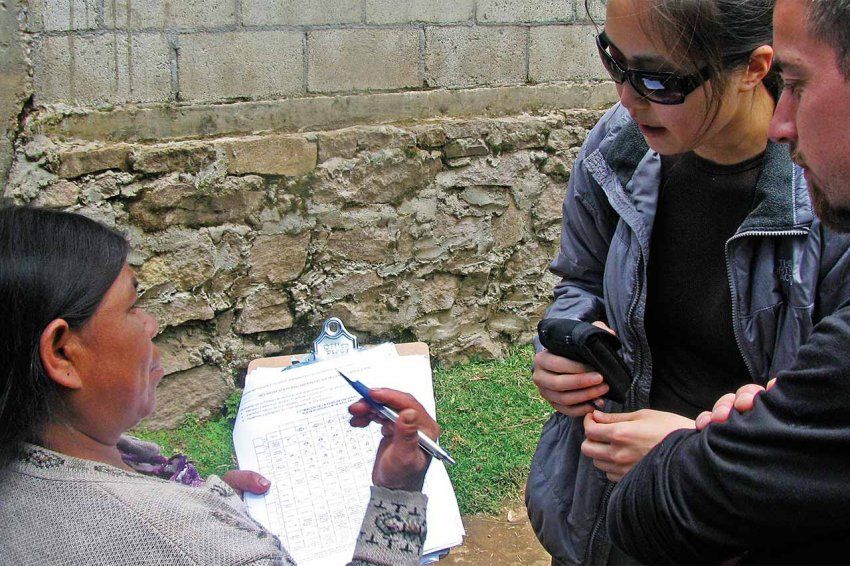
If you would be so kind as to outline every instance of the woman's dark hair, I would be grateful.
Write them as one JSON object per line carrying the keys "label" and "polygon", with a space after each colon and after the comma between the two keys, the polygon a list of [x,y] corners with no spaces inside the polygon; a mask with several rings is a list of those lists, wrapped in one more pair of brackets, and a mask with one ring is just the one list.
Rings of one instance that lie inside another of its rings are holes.
{"label": "woman's dark hair", "polygon": [[[763,45],[773,45],[773,30],[772,19],[775,0],[655,0],[655,5],[649,13],[649,24],[668,49],[675,53],[682,53],[694,68],[708,66],[712,77],[712,97],[709,103],[710,107],[717,109],[727,86],[724,71],[745,67],[753,51]],[[778,99],[782,83],[778,74],[772,68],[763,81],[774,100]]]}
{"label": "woman's dark hair", "polygon": [[6,462],[21,441],[38,441],[41,428],[54,417],[61,404],[60,388],[45,372],[39,352],[39,342],[44,329],[53,320],[64,319],[71,328],[79,328],[89,320],[124,266],[130,247],[122,235],[98,222],[79,215],[36,208],[11,206],[0,209],[0,367],[0,464]]}
{"label": "woman's dark hair", "polygon": [[[683,55],[684,59],[695,70],[708,66],[712,79],[712,94],[708,107],[716,112],[728,84],[724,79],[727,71],[745,66],[754,50],[763,45],[772,45],[773,39],[772,17],[775,0],[652,0],[647,3],[646,17],[640,24],[648,27],[647,36],[658,38],[657,44],[670,52]],[[781,91],[781,78],[772,68],[762,82],[776,101]]]}

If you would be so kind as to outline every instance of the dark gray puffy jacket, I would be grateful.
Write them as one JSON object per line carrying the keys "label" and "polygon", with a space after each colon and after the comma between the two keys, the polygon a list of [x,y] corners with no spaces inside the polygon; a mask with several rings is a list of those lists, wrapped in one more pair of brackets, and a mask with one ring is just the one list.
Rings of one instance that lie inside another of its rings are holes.
{"label": "dark gray puffy jacket", "polygon": [[[632,391],[624,406],[609,406],[605,410],[632,411],[648,407],[652,373],[652,362],[644,325],[648,251],[659,189],[660,156],[650,149],[624,107],[618,104],[606,113],[590,133],[574,165],[565,202],[560,252],[549,269],[563,279],[554,290],[555,301],[545,316],[606,321],[624,343],[624,357],[634,379]],[[756,187],[756,206],[726,245],[727,271],[732,292],[733,324],[737,343],[754,382],[763,383],[791,365],[815,322],[833,312],[850,292],[850,278],[842,277],[850,264],[850,238],[830,232],[814,218],[801,169],[791,162],[787,148],[770,142],[766,151],[763,171]],[[539,539],[559,564],[622,562],[627,556],[614,555],[605,530],[605,507],[613,485],[579,450],[584,437],[582,421],[555,412],[544,426],[527,483],[526,502],[531,523]]]}

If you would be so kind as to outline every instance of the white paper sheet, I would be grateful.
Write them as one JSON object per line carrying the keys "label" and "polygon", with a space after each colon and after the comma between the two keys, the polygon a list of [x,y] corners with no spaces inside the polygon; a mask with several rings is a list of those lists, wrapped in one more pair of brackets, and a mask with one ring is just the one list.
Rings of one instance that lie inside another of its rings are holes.
{"label": "white paper sheet", "polygon": [[[336,566],[350,561],[368,499],[375,452],[381,437],[377,424],[361,430],[349,426],[347,407],[360,397],[336,372],[336,368],[372,387],[389,386],[413,394],[433,417],[436,413],[428,356],[398,356],[393,345],[384,345],[343,357],[292,368],[284,372],[277,368],[259,368],[248,376],[234,430],[234,443],[240,468],[257,471],[272,480],[272,489],[264,496],[245,495],[251,515],[280,538],[298,564]],[[452,487],[442,462],[433,460],[422,489],[430,498],[427,512],[428,532],[424,551],[429,552],[461,544],[464,532]]]}

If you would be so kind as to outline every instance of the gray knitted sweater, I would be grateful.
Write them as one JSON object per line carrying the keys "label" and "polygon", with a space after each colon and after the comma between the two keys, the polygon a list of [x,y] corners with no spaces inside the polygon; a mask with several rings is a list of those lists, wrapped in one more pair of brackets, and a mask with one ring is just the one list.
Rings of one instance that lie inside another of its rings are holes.
{"label": "gray knitted sweater", "polygon": [[[0,564],[200,564],[204,565],[295,564],[278,539],[249,517],[239,496],[217,476],[208,477],[204,486],[192,487],[53,452],[37,446],[25,444],[18,457],[0,471]],[[352,565],[418,565],[425,534],[425,509],[427,498],[421,494],[374,487],[357,543]]]}

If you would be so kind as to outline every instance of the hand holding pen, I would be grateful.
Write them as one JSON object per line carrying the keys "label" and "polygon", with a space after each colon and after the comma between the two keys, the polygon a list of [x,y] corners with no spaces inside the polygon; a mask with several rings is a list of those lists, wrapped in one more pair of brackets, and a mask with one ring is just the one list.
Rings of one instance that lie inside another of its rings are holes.
{"label": "hand holding pen", "polygon": [[382,416],[364,399],[351,405],[348,410],[353,416],[351,420],[352,426],[363,427],[374,421],[382,424],[383,438],[378,449],[372,476],[373,484],[393,489],[400,489],[410,491],[421,491],[427,469],[430,462],[430,455],[420,447],[419,430],[432,439],[439,437],[440,427],[427,413],[420,403],[409,394],[390,389],[370,389],[369,393],[373,401],[393,409],[398,415],[398,420],[394,423]]}

